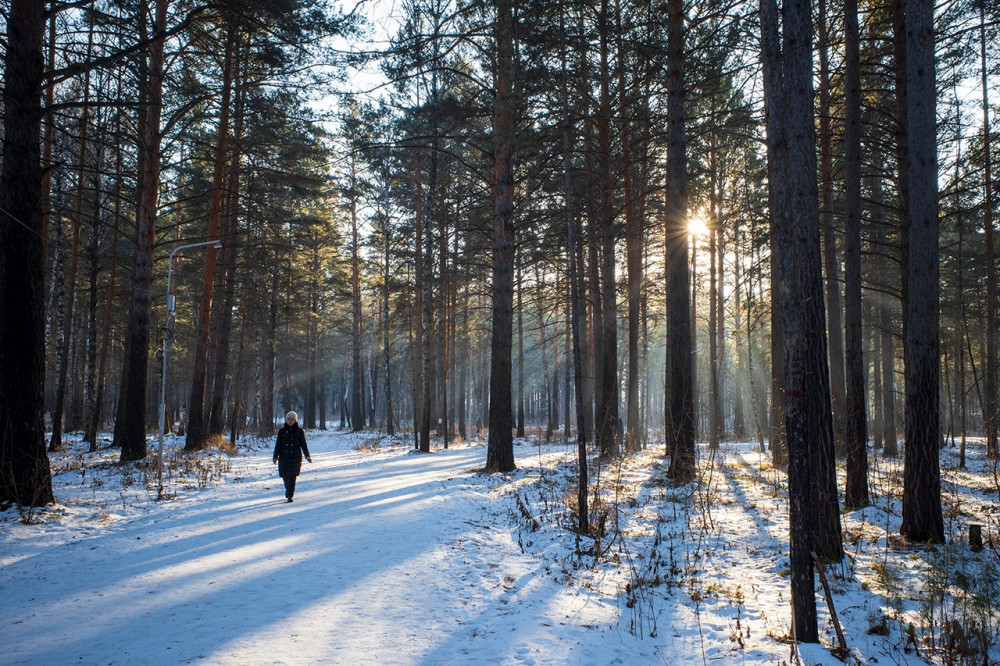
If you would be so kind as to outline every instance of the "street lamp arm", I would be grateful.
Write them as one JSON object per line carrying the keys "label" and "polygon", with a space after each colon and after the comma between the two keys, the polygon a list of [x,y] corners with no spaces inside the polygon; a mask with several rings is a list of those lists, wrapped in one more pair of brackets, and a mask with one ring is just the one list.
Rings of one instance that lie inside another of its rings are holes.
{"label": "street lamp arm", "polygon": [[164,449],[165,413],[165,397],[168,348],[167,344],[169,339],[168,332],[170,317],[173,310],[173,301],[171,296],[172,274],[173,261],[176,254],[182,250],[210,245],[217,249],[221,249],[223,245],[221,241],[218,239],[182,245],[175,248],[169,256],[166,295],[165,323],[162,344],[162,360],[161,383],[159,411],[159,449],[157,465],[158,492],[157,499],[161,499],[163,490],[162,473]]}

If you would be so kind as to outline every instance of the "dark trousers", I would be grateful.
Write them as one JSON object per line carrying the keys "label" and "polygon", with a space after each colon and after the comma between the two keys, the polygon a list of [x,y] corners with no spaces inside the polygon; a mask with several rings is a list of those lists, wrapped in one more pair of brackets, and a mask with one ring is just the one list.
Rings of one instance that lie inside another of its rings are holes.
{"label": "dark trousers", "polygon": [[284,482],[285,490],[285,495],[287,499],[291,499],[294,494],[296,482],[296,475],[290,474],[282,477]]}

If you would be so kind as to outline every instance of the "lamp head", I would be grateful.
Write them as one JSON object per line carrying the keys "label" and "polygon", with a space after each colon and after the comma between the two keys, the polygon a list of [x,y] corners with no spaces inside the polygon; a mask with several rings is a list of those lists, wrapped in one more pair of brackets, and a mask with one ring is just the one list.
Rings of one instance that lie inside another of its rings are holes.
{"label": "lamp head", "polygon": [[213,246],[216,249],[221,249],[223,246],[221,242],[222,241],[216,240]]}

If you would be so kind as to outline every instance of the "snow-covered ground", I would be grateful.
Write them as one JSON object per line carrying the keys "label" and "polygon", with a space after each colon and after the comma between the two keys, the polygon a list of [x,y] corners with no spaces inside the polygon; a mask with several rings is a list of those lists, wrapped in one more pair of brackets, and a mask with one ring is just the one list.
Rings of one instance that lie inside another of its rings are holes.
{"label": "snow-covered ground", "polygon": [[[115,465],[116,450],[87,454],[77,438],[52,458],[57,505],[23,519],[14,508],[0,514],[0,663],[433,664],[794,663],[788,638],[787,513],[782,478],[752,444],[726,444],[713,454],[702,448],[700,483],[677,488],[668,482],[659,449],[611,465],[593,466],[593,516],[605,526],[601,539],[577,538],[573,528],[575,448],[562,444],[516,446],[518,470],[507,476],[478,474],[486,456],[481,442],[420,456],[403,443],[366,435],[309,431],[314,464],[305,463],[293,504],[286,504],[267,441],[231,457],[215,451],[188,457],[175,452],[181,441],[172,439],[166,500],[157,502],[151,465]],[[935,551],[909,548],[892,536],[898,528],[897,463],[875,462],[873,507],[843,515],[848,558],[827,571],[853,660],[866,664],[943,662],[948,635],[956,654],[956,629],[942,635],[942,621],[954,620],[966,631],[977,626],[994,641],[1000,633],[998,561],[993,549],[974,556],[960,541]],[[964,537],[967,522],[981,522],[986,537],[996,539],[999,515],[991,467],[970,450],[970,472],[954,470],[952,450],[944,452],[948,536]],[[803,663],[839,664],[828,648],[837,642],[821,590],[817,592],[825,645],[802,647]],[[920,653],[906,650],[910,622]]]}

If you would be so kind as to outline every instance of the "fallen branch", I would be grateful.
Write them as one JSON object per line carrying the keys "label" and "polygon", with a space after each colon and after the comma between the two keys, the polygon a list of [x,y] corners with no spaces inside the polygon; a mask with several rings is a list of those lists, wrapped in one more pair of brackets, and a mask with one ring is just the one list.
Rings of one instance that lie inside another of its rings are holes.
{"label": "fallen branch", "polygon": [[836,611],[833,601],[832,594],[821,562],[814,551],[812,555],[823,588],[825,597],[832,619],[838,640],[839,646],[831,651],[835,656],[842,660],[846,659],[850,652],[845,639]]}
{"label": "fallen branch", "polygon": [[540,529],[540,524],[531,513],[529,509],[519,494],[515,494],[516,501],[520,511],[524,517],[530,524],[530,531],[534,532]]}

